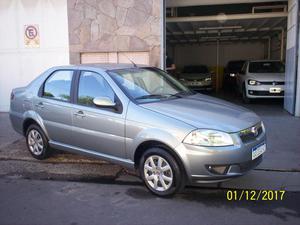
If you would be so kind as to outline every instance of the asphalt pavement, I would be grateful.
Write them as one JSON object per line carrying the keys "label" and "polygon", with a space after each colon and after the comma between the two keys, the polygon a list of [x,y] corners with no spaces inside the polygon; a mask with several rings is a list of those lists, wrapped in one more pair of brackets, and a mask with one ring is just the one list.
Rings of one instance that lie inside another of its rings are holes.
{"label": "asphalt pavement", "polygon": [[129,184],[121,182],[111,183],[100,181],[96,183],[30,180],[17,178],[0,178],[0,224],[29,225],[49,225],[53,224],[76,225],[83,224],[94,225],[120,225],[124,224],[131,225],[167,225],[180,224],[197,225],[201,224],[210,225],[227,225],[231,224],[248,225],[258,224],[263,225],[298,225],[300,221],[300,210],[299,206],[300,198],[300,192],[287,192],[283,200],[274,201],[227,201],[226,196],[226,190],[198,188],[187,188],[184,192],[169,199],[158,198],[151,194],[142,186],[138,184]]}

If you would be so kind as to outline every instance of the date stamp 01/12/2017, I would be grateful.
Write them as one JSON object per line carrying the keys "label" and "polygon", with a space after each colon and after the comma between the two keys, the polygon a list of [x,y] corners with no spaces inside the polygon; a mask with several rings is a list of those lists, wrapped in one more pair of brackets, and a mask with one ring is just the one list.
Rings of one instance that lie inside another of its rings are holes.
{"label": "date stamp 01/12/2017", "polygon": [[240,201],[244,200],[249,201],[260,201],[258,200],[265,201],[282,201],[284,198],[286,191],[284,190],[227,190],[226,193],[226,199],[229,201]]}

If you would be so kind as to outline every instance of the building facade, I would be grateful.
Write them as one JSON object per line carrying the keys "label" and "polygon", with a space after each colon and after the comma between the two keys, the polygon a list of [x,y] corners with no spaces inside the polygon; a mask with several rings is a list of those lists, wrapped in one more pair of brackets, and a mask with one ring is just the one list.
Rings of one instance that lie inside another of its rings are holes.
{"label": "building facade", "polygon": [[[132,58],[136,60],[141,60],[140,63],[144,63],[156,66],[160,66],[160,53],[161,33],[160,29],[161,17],[161,13],[160,0],[118,0],[108,1],[90,0],[86,1],[82,0],[70,0],[68,4],[69,43],[70,51],[70,63],[74,63],[89,62],[89,60],[103,62],[107,61],[114,62],[127,61],[126,57]],[[135,55],[140,57],[134,57]],[[141,57],[144,59],[139,59]]]}
{"label": "building facade", "polygon": [[[1,0],[0,5],[0,27],[1,31],[0,40],[0,111],[9,111],[9,97],[12,88],[26,85],[35,77],[51,66],[94,62],[128,63],[132,60],[136,63],[145,64],[160,67],[161,63],[161,43],[163,38],[161,35],[162,9],[160,0],[114,0],[110,1],[104,0]],[[33,42],[26,36],[35,32],[37,33]],[[33,30],[27,30],[32,26]]]}

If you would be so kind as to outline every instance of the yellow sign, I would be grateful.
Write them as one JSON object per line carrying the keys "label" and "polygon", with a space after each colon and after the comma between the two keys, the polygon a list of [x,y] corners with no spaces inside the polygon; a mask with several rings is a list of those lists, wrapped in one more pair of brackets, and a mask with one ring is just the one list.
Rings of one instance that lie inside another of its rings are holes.
{"label": "yellow sign", "polygon": [[40,45],[39,28],[39,26],[37,25],[25,25],[24,28],[24,37],[25,47],[32,48],[38,48]]}

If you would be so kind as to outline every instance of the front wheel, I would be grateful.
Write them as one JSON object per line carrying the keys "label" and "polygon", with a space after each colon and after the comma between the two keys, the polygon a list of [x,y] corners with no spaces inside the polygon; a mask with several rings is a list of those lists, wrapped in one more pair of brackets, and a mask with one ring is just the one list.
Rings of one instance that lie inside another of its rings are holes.
{"label": "front wheel", "polygon": [[163,197],[170,196],[183,189],[185,185],[183,175],[178,164],[172,155],[167,152],[163,149],[159,148],[151,148],[144,153],[141,159],[139,166],[140,173],[143,180],[148,189],[153,193],[159,196]]}

